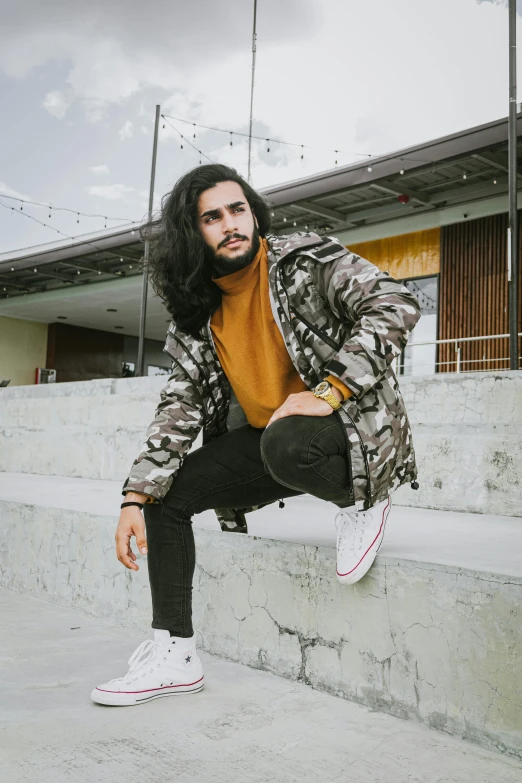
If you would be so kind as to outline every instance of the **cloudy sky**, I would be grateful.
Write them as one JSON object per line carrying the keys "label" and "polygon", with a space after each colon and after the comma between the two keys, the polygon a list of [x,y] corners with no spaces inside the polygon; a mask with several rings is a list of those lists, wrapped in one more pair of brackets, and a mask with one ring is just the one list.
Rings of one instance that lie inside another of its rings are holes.
{"label": "cloudy sky", "polygon": [[[248,131],[253,0],[89,0],[18,0],[17,4],[0,0],[0,98],[2,110],[2,143],[0,147],[0,204],[16,207],[14,211],[0,206],[0,252],[53,241],[61,235],[24,216],[29,215],[71,236],[105,228],[105,219],[82,217],[39,207],[19,204],[9,196],[114,218],[107,226],[144,218],[147,208],[155,104],[160,103],[163,113],[179,118],[160,128],[156,192],[158,200],[184,171],[198,164],[199,154],[180,142],[179,130],[213,161],[228,163],[247,175],[247,140],[229,134],[195,129],[180,120],[241,132]],[[360,161],[363,154],[378,155],[508,115],[507,10],[503,0],[259,0],[254,133],[307,146],[301,160],[302,148],[257,142],[253,146],[253,185],[261,188],[334,167],[337,148],[339,164]],[[522,85],[522,18],[518,16],[518,84]]]}

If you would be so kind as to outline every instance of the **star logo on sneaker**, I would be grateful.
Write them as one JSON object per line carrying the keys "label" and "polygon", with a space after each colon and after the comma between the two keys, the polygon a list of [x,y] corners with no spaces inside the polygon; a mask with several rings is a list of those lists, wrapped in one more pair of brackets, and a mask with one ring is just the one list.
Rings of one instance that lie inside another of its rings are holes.
{"label": "star logo on sneaker", "polygon": [[188,664],[189,664],[192,658],[190,655],[186,655],[188,656],[185,659],[185,663]]}

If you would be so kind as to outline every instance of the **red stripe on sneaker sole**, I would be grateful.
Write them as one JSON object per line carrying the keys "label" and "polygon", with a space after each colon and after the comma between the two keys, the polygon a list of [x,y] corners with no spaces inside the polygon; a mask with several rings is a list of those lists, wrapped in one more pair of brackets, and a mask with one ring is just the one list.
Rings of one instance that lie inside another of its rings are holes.
{"label": "red stripe on sneaker sole", "polygon": [[360,566],[366,556],[372,548],[379,537],[383,528],[385,524],[385,515],[391,504],[390,497],[386,506],[383,510],[382,518],[380,527],[378,532],[376,536],[364,554],[354,568],[347,572],[342,575],[336,568],[336,572],[338,576],[346,576],[352,573]]}
{"label": "red stripe on sneaker sole", "polygon": [[158,688],[150,689],[139,691],[124,692],[122,691],[113,691],[97,688],[96,688],[97,691],[117,694],[121,694],[136,695],[142,693],[146,693],[154,691],[160,691],[169,688],[190,687],[199,683],[203,681],[204,677],[201,677],[199,680],[192,683],[185,684],[171,685],[165,686]]}

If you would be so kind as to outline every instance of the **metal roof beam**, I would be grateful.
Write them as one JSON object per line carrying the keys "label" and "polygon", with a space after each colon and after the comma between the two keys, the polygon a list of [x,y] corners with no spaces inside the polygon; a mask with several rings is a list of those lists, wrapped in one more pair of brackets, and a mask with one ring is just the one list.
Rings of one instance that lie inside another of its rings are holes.
{"label": "metal roof beam", "polygon": [[[67,277],[63,275],[61,276],[57,274],[46,271],[41,271],[38,267],[38,271],[35,274],[56,279],[63,282],[75,284],[76,280],[73,278]],[[33,285],[37,285],[34,282]]]}
{"label": "metal roof beam", "polygon": [[90,265],[82,263],[77,263],[73,261],[60,261],[59,263],[63,265],[73,267],[77,269],[81,269],[87,271],[109,275],[116,277],[120,277],[120,274],[118,272],[106,271]]}
{"label": "metal roof beam", "polygon": [[29,290],[27,286],[23,286],[16,283],[13,283],[6,279],[0,278],[0,285],[5,286],[9,286],[25,291]]}
{"label": "metal roof beam", "polygon": [[[507,164],[502,164],[497,161],[489,152],[483,152],[479,154],[473,154],[472,157],[479,161],[491,166],[496,169],[504,172],[509,174],[509,169]],[[522,175],[517,172],[517,178],[522,181]]]}
{"label": "metal roof beam", "polygon": [[293,208],[333,220],[337,222],[346,222],[346,216],[342,213],[330,208],[321,205],[311,201],[305,200],[307,201],[301,201],[288,205],[289,207]]}
{"label": "metal roof beam", "polygon": [[426,194],[401,187],[393,182],[388,180],[379,180],[381,181],[371,183],[370,187],[381,190],[394,195],[407,195],[410,199],[426,206],[431,206],[432,203],[430,197]]}

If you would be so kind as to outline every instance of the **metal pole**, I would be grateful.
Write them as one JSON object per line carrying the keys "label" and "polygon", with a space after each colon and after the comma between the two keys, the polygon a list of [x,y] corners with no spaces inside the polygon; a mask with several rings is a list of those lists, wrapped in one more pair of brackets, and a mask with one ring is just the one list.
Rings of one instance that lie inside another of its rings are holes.
{"label": "metal pole", "polygon": [[[144,350],[146,315],[148,288],[148,273],[149,241],[146,239],[145,244],[143,262],[143,279],[141,307],[137,366],[137,376],[144,376],[144,368],[145,352]],[[156,167],[158,134],[160,117],[160,105],[156,105],[155,124],[152,160],[150,184],[148,217],[149,223],[152,219],[154,192]]]}
{"label": "metal pole", "polygon": [[510,369],[515,370],[519,369],[518,356],[518,284],[519,278],[517,191],[517,102],[516,67],[516,0],[509,0],[509,115],[508,124],[509,192],[508,268],[509,306],[510,360]]}
{"label": "metal pole", "polygon": [[253,115],[254,84],[255,78],[256,48],[256,27],[257,5],[257,0],[254,0],[253,34],[252,37],[252,67],[251,86],[250,109],[249,131],[248,146],[248,173],[247,178],[250,185],[252,181],[251,176],[251,151],[252,137]]}

